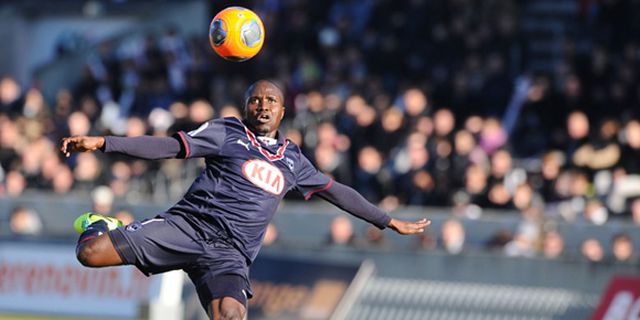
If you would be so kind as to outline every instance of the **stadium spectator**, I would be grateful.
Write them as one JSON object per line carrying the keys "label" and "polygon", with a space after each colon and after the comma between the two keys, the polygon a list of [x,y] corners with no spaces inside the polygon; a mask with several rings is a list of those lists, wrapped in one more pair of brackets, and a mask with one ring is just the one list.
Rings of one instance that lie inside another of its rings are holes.
{"label": "stadium spectator", "polygon": [[129,183],[131,179],[132,173],[132,169],[129,163],[119,160],[121,161],[116,161],[111,165],[110,172],[111,179],[109,185],[115,196],[120,197],[125,197],[125,196],[129,190]]}
{"label": "stadium spectator", "polygon": [[513,209],[512,195],[510,193],[507,189],[504,183],[498,182],[494,183],[488,191],[487,202],[486,206],[497,209]]}
{"label": "stadium spectator", "polygon": [[389,185],[389,180],[385,175],[383,171],[383,157],[379,150],[372,146],[366,146],[360,150],[357,157],[358,165],[354,175],[354,187],[359,190],[364,197],[370,201],[376,203],[383,199],[384,196],[388,194],[385,186]]}
{"label": "stadium spectator", "polygon": [[364,233],[363,242],[361,246],[366,247],[379,248],[377,249],[387,248],[389,245],[385,236],[384,232],[381,232],[378,228],[367,226]]}
{"label": "stadium spectator", "polygon": [[546,258],[555,259],[559,258],[563,256],[565,252],[565,245],[563,235],[556,231],[550,231],[545,233],[543,241],[542,251],[542,255]]}
{"label": "stadium spectator", "polygon": [[10,215],[9,226],[10,224],[10,230],[13,234],[20,235],[37,235],[41,233],[43,228],[42,222],[40,217],[38,213],[32,209],[25,207],[20,206],[13,209]]}
{"label": "stadium spectator", "polygon": [[539,227],[535,221],[529,220],[524,220],[519,224],[517,231],[512,240],[507,243],[504,247],[504,253],[508,256],[532,257],[535,256],[536,252],[537,243],[540,233]]}
{"label": "stadium spectator", "polygon": [[507,142],[507,134],[499,120],[495,118],[486,118],[482,123],[482,128],[479,134],[479,145],[486,155],[491,155],[497,150],[504,146]]}
{"label": "stadium spectator", "polygon": [[[450,190],[455,183],[454,179],[452,177],[451,172],[452,166],[451,161],[453,149],[452,142],[446,138],[439,138],[435,137],[428,141],[436,141],[433,147],[433,152],[428,153],[432,156],[428,164],[430,171],[436,181],[438,181],[438,193],[444,197],[446,194],[445,190]],[[432,204],[439,205],[446,203],[447,202],[439,202],[437,198]]]}
{"label": "stadium spectator", "polygon": [[599,170],[610,169],[620,161],[620,147],[616,139],[619,131],[619,126],[616,120],[612,119],[605,119],[600,126],[598,134],[596,138],[590,139],[576,149],[572,157],[573,165],[593,171]]}
{"label": "stadium spectator", "polygon": [[349,218],[342,215],[339,215],[332,219],[330,227],[330,231],[327,245],[338,246],[355,246],[356,239],[353,228],[353,224]]}
{"label": "stadium spectator", "polygon": [[459,220],[455,219],[448,219],[442,224],[440,234],[441,241],[441,245],[444,250],[450,254],[460,254],[464,250],[465,240],[465,228]]}
{"label": "stadium spectator", "polygon": [[58,171],[54,174],[52,182],[52,191],[57,194],[62,195],[67,194],[73,189],[74,183],[74,177],[72,172],[68,166],[63,165],[58,168]]}
{"label": "stadium spectator", "polygon": [[424,170],[420,170],[418,171],[412,172],[411,180],[413,184],[404,189],[402,189],[400,193],[404,195],[405,199],[404,203],[408,205],[415,205],[422,206],[439,204],[444,203],[436,191],[436,181],[428,171]]}
{"label": "stadium spectator", "polygon": [[74,187],[78,190],[92,190],[96,185],[101,183],[102,166],[95,154],[78,154],[76,157],[76,164],[73,170],[73,174],[75,182]]}
{"label": "stadium spectator", "polygon": [[119,220],[124,224],[122,225],[128,225],[135,220],[135,218],[132,213],[125,209],[123,209],[118,211],[113,214],[113,217]]}
{"label": "stadium spectator", "polygon": [[609,215],[607,210],[605,206],[597,199],[593,199],[588,201],[583,211],[584,215],[584,220],[591,223],[598,225],[603,225],[607,220]]}
{"label": "stadium spectator", "polygon": [[93,212],[99,213],[105,215],[109,215],[112,213],[114,198],[114,194],[112,190],[108,186],[101,185],[93,189],[91,193],[91,197],[93,204]]}
{"label": "stadium spectator", "polygon": [[314,156],[315,162],[318,168],[326,174],[339,181],[343,181],[346,183],[351,183],[352,179],[350,170],[349,170],[347,158],[346,154],[340,152],[333,146],[326,144],[316,146]]}
{"label": "stadium spectator", "polygon": [[76,111],[71,113],[68,118],[67,122],[67,126],[69,130],[69,135],[75,136],[86,135],[90,133],[92,129],[91,123],[88,117],[85,113],[80,111]]}
{"label": "stadium spectator", "polygon": [[[514,207],[522,212],[531,209],[542,209],[544,206],[544,202],[541,196],[534,190],[529,182],[523,182],[516,186],[514,192],[513,199]],[[522,177],[526,176],[524,172],[522,172]],[[516,181],[519,178],[515,178]]]}
{"label": "stadium spectator", "polygon": [[636,120],[631,120],[626,124],[622,130],[622,138],[624,143],[622,149],[619,163],[619,167],[621,167],[627,175],[636,175],[640,174],[640,165],[637,160],[640,158],[640,121]]}
{"label": "stadium spectator", "polygon": [[10,76],[5,76],[0,79],[0,112],[8,115],[11,117],[15,117],[22,112],[23,100],[23,90],[20,84],[16,80],[16,79]]}
{"label": "stadium spectator", "polygon": [[465,129],[456,131],[453,144],[454,148],[451,163],[451,182],[450,189],[457,189],[463,186],[464,182],[464,176],[466,168],[474,161],[474,157],[473,153],[477,153],[477,143],[473,134],[469,131]]}
{"label": "stadium spectator", "polygon": [[600,242],[595,238],[588,238],[581,243],[580,250],[581,256],[588,261],[594,263],[601,262],[605,257],[604,250]]}
{"label": "stadium spectator", "polygon": [[220,112],[220,116],[221,118],[228,117],[232,117],[241,118],[239,108],[233,105],[225,105],[221,108]]}
{"label": "stadium spectator", "polygon": [[640,196],[640,188],[638,184],[640,181],[640,166],[638,166],[636,156],[640,154],[640,122],[636,120],[632,120],[627,123],[624,130],[624,138],[626,142],[622,149],[622,153],[618,169],[614,171],[614,175],[612,188],[608,196],[607,204],[613,213],[620,214],[626,212],[628,200],[635,197]]}
{"label": "stadium spectator", "polygon": [[476,164],[471,164],[467,169],[465,175],[465,185],[462,191],[469,196],[469,203],[482,207],[486,207],[488,204],[487,192],[488,188],[488,177],[484,169],[480,165]]}
{"label": "stadium spectator", "polygon": [[26,187],[27,183],[25,177],[18,171],[13,170],[6,173],[4,179],[4,192],[7,196],[12,197],[16,197],[21,195]]}
{"label": "stadium spectator", "polygon": [[189,107],[189,126],[188,131],[196,129],[201,124],[205,122],[210,119],[214,118],[215,114],[215,111],[212,105],[206,100],[198,99],[191,103]]}
{"label": "stadium spectator", "polygon": [[433,250],[437,248],[438,244],[436,237],[430,230],[425,230],[425,232],[420,234],[415,237],[416,240],[414,245],[417,250]]}
{"label": "stadium spectator", "polygon": [[548,151],[542,156],[541,163],[541,174],[542,182],[539,190],[543,198],[547,202],[555,202],[560,199],[560,195],[557,193],[556,184],[561,173],[561,170],[565,163],[565,156],[561,151],[553,149]]}
{"label": "stadium spectator", "polygon": [[589,188],[589,179],[586,173],[578,170],[570,170],[562,173],[556,184],[556,191],[563,199],[557,203],[557,214],[563,219],[572,222],[580,219],[586,207]]}
{"label": "stadium spectator", "polygon": [[[434,191],[435,187],[431,181],[435,179],[429,171],[430,155],[426,145],[428,140],[426,136],[421,133],[416,132],[411,134],[407,137],[405,146],[399,151],[395,158],[394,168],[395,174],[395,195],[402,199],[402,203],[408,203],[409,198],[413,197],[412,201],[419,201],[411,203],[425,205],[429,202],[421,202],[424,201],[432,201],[436,200]],[[411,194],[416,192],[420,192],[417,194]],[[416,196],[421,197],[416,200]]]}
{"label": "stadium spectator", "polygon": [[394,106],[383,110],[380,121],[381,129],[380,139],[373,141],[375,145],[385,156],[389,156],[393,150],[399,145],[406,136],[407,128],[405,125],[406,119],[403,112]]}
{"label": "stadium spectator", "polygon": [[619,233],[614,235],[611,242],[611,249],[612,257],[614,262],[633,263],[637,263],[637,257],[634,253],[634,246],[633,242],[631,238],[628,234],[624,233]]}
{"label": "stadium spectator", "polygon": [[632,220],[636,225],[640,225],[640,198],[637,198],[633,200],[631,204],[631,210],[630,208]]}
{"label": "stadium spectator", "polygon": [[565,142],[564,151],[572,162],[575,162],[574,153],[588,141],[590,130],[590,123],[586,114],[581,111],[573,111],[568,115],[567,120],[566,127],[568,138],[569,139]]}
{"label": "stadium spectator", "polygon": [[490,252],[503,252],[506,245],[512,241],[513,237],[511,231],[504,229],[497,229],[491,236],[487,241],[485,245],[486,249]]}

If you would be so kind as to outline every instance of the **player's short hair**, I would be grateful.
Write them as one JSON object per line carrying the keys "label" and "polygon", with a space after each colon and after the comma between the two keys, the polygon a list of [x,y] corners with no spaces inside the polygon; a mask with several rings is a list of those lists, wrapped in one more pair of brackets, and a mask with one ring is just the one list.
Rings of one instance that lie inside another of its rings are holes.
{"label": "player's short hair", "polygon": [[[252,91],[254,90],[255,86],[262,82],[266,82],[272,85],[277,88],[280,92],[283,100],[285,96],[285,92],[280,82],[275,80],[269,79],[260,79],[250,85],[245,92],[244,96],[243,109],[246,108],[248,98],[250,97]],[[283,105],[284,105],[284,101],[283,101]]]}

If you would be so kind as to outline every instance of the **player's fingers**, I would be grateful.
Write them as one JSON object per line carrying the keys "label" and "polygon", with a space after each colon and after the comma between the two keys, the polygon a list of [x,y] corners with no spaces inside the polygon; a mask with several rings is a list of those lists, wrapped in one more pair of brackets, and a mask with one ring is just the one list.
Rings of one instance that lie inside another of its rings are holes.
{"label": "player's fingers", "polygon": [[61,152],[67,157],[71,156],[71,152],[78,151],[77,145],[76,145],[80,140],[76,137],[68,137],[63,139],[63,142],[61,148]]}
{"label": "player's fingers", "polygon": [[425,227],[431,224],[431,221],[426,219],[422,219],[413,223],[414,226],[419,227]]}
{"label": "player's fingers", "polygon": [[424,231],[426,226],[428,226],[431,222],[430,220],[422,219],[420,220],[410,224],[410,231],[412,234],[425,232]]}
{"label": "player's fingers", "polygon": [[419,224],[412,223],[407,225],[406,231],[408,234],[412,234],[419,233],[424,231],[424,226]]}
{"label": "player's fingers", "polygon": [[64,154],[67,157],[69,157],[69,153],[67,149],[68,147],[68,143],[69,143],[67,138],[63,138],[63,139],[60,146],[60,152]]}

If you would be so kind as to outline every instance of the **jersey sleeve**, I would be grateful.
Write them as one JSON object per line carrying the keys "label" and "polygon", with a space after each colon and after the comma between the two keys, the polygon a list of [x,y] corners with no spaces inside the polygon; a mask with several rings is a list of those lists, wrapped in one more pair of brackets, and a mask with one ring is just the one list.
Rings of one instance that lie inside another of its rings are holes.
{"label": "jersey sleeve", "polygon": [[192,131],[187,132],[181,131],[174,135],[180,142],[182,146],[182,149],[177,158],[191,158],[215,156],[219,154],[225,140],[226,134],[225,119],[215,119],[204,123],[198,128]]}
{"label": "jersey sleeve", "polygon": [[334,180],[318,170],[306,157],[300,154],[300,169],[297,176],[295,189],[303,195],[306,201],[315,193],[323,191],[329,188],[332,184]]}

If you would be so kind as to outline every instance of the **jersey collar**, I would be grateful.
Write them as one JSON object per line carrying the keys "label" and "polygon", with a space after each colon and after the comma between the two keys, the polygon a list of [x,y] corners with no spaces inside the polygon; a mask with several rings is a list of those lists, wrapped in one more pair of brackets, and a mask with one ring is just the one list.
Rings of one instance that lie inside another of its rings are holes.
{"label": "jersey collar", "polygon": [[284,157],[284,153],[289,143],[289,141],[283,138],[283,136],[279,130],[276,135],[278,141],[277,144],[278,147],[275,153],[273,153],[265,146],[263,149],[263,144],[259,140],[255,134],[243,123],[246,135],[252,145],[258,149],[261,154],[265,156],[268,160],[273,161],[280,160]]}

